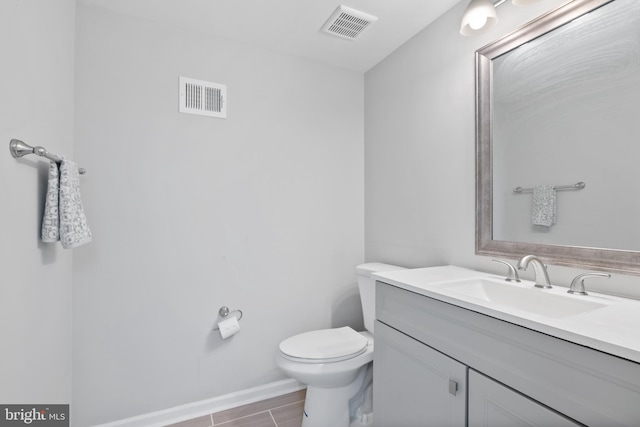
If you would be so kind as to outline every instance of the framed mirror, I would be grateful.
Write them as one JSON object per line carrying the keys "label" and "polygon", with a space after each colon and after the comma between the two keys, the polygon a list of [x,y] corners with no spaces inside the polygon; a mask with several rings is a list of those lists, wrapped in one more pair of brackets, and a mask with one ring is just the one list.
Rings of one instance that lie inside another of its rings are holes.
{"label": "framed mirror", "polygon": [[640,86],[640,3],[636,0],[574,0],[476,52],[476,254],[517,258],[527,254],[539,255],[546,263],[640,275]]}

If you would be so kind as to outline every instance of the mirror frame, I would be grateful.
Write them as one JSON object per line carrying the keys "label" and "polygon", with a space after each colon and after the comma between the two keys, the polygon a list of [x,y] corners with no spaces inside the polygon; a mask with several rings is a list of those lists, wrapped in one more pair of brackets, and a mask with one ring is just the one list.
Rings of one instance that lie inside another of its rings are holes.
{"label": "mirror frame", "polygon": [[476,75],[476,255],[516,258],[530,254],[535,254],[550,264],[584,268],[630,274],[640,275],[640,252],[614,249],[526,243],[493,240],[493,159],[492,152],[493,138],[492,133],[493,113],[492,106],[493,70],[492,60],[589,12],[615,0],[575,0],[534,20],[510,34],[476,51],[475,57]]}

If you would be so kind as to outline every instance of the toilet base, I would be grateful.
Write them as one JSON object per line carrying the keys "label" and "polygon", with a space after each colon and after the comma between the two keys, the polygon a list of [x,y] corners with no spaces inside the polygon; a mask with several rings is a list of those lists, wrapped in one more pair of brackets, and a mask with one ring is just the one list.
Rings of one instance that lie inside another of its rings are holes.
{"label": "toilet base", "polygon": [[350,427],[350,414],[349,401],[361,388],[366,372],[367,364],[360,368],[358,374],[357,379],[350,384],[337,388],[322,388],[309,385],[307,387],[303,418],[302,427]]}

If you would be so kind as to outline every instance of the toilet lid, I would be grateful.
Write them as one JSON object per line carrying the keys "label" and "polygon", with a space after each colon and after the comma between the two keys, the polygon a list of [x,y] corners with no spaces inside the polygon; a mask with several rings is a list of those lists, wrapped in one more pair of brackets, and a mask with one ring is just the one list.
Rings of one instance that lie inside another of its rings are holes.
{"label": "toilet lid", "polygon": [[327,329],[308,332],[293,336],[281,342],[279,347],[281,352],[285,355],[298,359],[306,359],[309,361],[333,361],[344,360],[358,355],[366,351],[368,339],[348,326],[340,328]]}

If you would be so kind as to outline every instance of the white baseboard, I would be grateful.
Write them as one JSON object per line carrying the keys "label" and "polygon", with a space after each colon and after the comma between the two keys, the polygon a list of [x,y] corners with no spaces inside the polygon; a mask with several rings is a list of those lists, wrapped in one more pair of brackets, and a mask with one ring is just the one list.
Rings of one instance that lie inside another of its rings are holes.
{"label": "white baseboard", "polygon": [[214,413],[278,396],[304,389],[306,386],[293,379],[286,379],[224,395],[209,399],[182,405],[171,408],[103,424],[96,427],[159,427]]}

